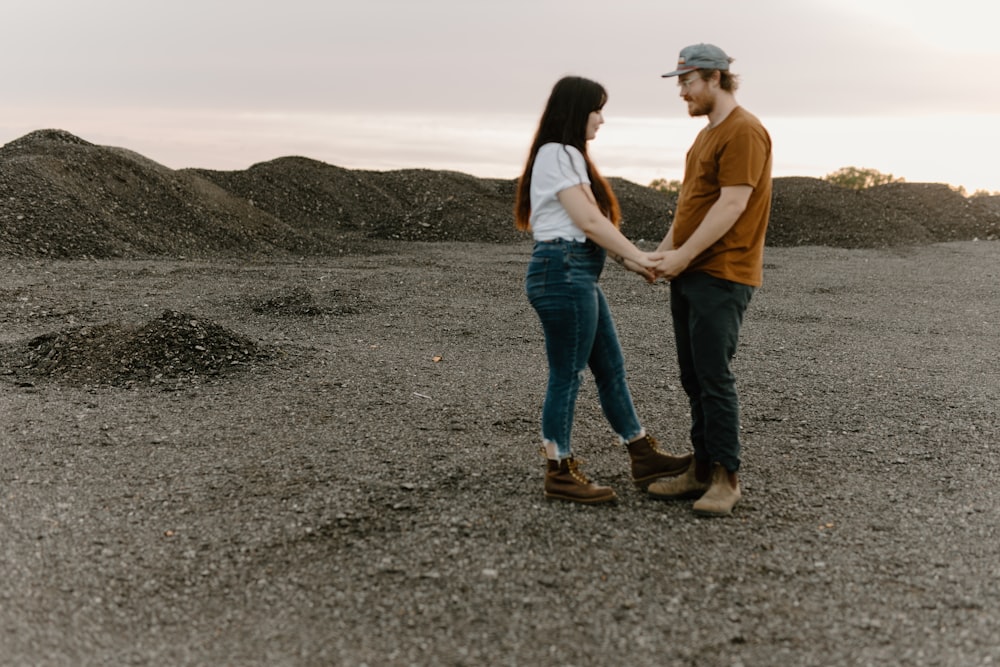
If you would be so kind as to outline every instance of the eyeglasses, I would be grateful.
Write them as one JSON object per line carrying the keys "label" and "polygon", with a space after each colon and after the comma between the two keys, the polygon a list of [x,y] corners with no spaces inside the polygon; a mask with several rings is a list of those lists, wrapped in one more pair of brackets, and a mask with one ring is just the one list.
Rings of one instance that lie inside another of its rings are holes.
{"label": "eyeglasses", "polygon": [[686,79],[678,79],[678,86],[682,89],[690,89],[691,86],[698,81],[702,80],[700,74],[696,74]]}

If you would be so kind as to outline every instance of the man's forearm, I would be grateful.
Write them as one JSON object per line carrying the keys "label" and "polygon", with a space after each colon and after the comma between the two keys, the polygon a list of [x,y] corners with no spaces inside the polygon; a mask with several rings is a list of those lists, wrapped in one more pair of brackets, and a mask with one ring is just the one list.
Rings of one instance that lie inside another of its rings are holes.
{"label": "man's forearm", "polygon": [[[723,187],[721,195],[711,207],[702,221],[691,235],[678,249],[687,257],[688,261],[692,261],[698,256],[726,234],[733,226],[745,210],[752,190],[749,186]],[[668,235],[673,243],[672,228]]]}
{"label": "man's forearm", "polygon": [[668,251],[673,249],[673,226],[671,225],[663,239],[657,248],[657,252],[663,252]]}

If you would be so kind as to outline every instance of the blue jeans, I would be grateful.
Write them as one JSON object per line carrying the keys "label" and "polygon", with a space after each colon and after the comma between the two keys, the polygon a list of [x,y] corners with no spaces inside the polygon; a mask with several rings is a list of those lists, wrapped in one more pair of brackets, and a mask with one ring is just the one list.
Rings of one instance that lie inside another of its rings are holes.
{"label": "blue jeans", "polygon": [[526,293],[542,324],[549,368],[548,381],[542,413],[541,425],[543,442],[555,445],[559,460],[572,456],[571,435],[575,406],[583,372],[588,366],[595,379],[603,413],[613,429],[625,443],[641,435],[642,428],[635,410],[627,383],[623,355],[609,307],[598,282],[605,263],[606,251],[590,241],[582,242],[558,240],[551,242],[536,242],[529,264],[525,282]]}
{"label": "blue jeans", "polygon": [[690,435],[696,459],[707,464],[719,462],[730,472],[737,472],[740,466],[739,403],[731,362],[736,350],[743,317],[754,291],[753,287],[718,278],[702,272],[693,272],[679,276],[671,281],[670,303],[682,385],[689,398],[692,422]]}

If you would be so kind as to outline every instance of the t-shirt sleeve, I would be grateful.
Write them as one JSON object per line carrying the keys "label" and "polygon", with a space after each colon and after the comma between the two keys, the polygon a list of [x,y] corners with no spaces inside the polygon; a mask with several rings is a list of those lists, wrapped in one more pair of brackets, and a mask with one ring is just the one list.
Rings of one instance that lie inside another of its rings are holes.
{"label": "t-shirt sleeve", "polygon": [[585,159],[580,151],[572,146],[557,144],[545,144],[538,151],[532,175],[532,183],[540,192],[556,194],[564,190],[581,184],[590,185]]}
{"label": "t-shirt sleeve", "polygon": [[765,170],[770,150],[770,143],[765,131],[760,128],[745,124],[727,141],[720,161],[718,182],[721,187],[747,185],[756,188]]}

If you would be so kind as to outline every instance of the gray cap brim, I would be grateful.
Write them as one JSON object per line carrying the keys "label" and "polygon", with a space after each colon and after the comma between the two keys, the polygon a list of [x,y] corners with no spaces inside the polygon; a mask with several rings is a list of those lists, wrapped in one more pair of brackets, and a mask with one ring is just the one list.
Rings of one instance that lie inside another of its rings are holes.
{"label": "gray cap brim", "polygon": [[662,75],[662,78],[665,78],[677,76],[694,71],[696,71],[700,68],[696,67],[686,67],[684,68],[675,70],[671,72]]}

